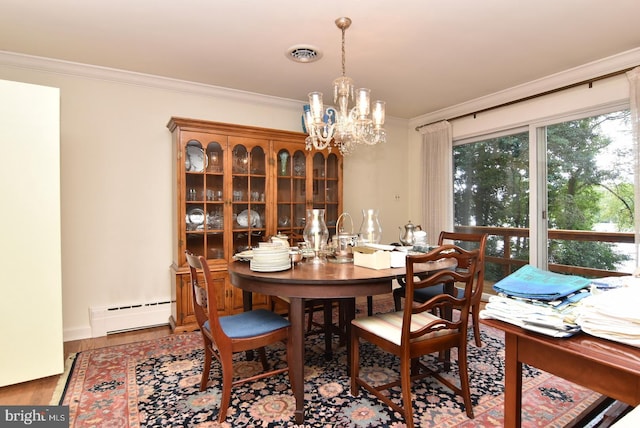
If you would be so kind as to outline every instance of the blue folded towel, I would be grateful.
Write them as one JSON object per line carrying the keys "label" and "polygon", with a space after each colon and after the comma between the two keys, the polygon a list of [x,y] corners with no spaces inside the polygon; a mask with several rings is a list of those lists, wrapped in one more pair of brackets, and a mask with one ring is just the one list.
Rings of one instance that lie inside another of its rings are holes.
{"label": "blue folded towel", "polygon": [[586,287],[591,283],[591,280],[580,276],[560,274],[542,270],[530,265],[525,265],[517,271],[493,285],[493,289],[497,292],[510,296],[549,301],[558,299],[568,295]]}

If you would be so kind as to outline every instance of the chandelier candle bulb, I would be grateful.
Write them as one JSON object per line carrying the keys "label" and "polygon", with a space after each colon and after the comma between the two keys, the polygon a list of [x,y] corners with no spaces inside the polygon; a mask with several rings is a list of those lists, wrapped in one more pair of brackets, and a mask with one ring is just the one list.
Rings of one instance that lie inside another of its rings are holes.
{"label": "chandelier candle bulb", "polygon": [[319,92],[311,92],[309,95],[311,114],[314,123],[322,125],[323,123],[323,94]]}
{"label": "chandelier candle bulb", "polygon": [[369,115],[370,105],[370,90],[365,88],[360,88],[358,92],[357,108],[361,119],[365,119]]}
{"label": "chandelier candle bulb", "polygon": [[375,128],[380,128],[384,124],[385,118],[385,102],[378,100],[374,102],[373,116],[373,120]]}

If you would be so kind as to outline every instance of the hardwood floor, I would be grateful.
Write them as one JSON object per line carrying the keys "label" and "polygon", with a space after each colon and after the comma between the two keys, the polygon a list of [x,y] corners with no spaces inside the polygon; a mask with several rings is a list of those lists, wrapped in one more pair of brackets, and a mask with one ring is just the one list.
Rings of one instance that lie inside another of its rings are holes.
{"label": "hardwood floor", "polygon": [[[56,375],[31,381],[3,387],[0,388],[0,405],[49,405],[52,397],[57,385],[60,375]],[[158,327],[114,334],[102,337],[65,342],[64,347],[65,359],[73,353],[94,349],[122,344],[137,342],[162,337],[171,334],[169,325]]]}

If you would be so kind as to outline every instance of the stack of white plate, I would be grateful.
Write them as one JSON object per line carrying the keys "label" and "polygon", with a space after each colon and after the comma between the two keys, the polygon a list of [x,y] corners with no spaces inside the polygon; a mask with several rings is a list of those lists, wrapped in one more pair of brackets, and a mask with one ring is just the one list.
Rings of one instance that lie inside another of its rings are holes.
{"label": "stack of white plate", "polygon": [[259,247],[252,250],[253,256],[250,262],[250,268],[252,271],[265,272],[275,272],[285,270],[290,268],[291,264],[289,252],[289,248],[279,244],[264,243],[260,243]]}

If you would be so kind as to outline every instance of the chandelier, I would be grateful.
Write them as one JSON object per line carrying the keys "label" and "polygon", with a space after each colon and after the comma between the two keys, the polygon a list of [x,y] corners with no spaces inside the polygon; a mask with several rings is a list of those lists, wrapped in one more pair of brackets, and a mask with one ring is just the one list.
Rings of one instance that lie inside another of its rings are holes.
{"label": "chandelier", "polygon": [[[309,105],[304,107],[304,116],[305,126],[309,135],[306,139],[306,150],[331,150],[331,142],[344,155],[352,153],[359,144],[373,145],[386,140],[386,134],[383,126],[385,118],[385,102],[376,100],[371,111],[370,98],[370,89],[362,88],[355,90],[353,80],[345,75],[345,32],[351,24],[351,18],[343,17],[335,20],[336,26],[342,31],[342,75],[333,81],[334,93],[334,104],[337,104],[337,111],[332,107],[323,108],[323,94],[319,92],[309,92]],[[349,109],[349,100],[355,101],[355,106]]]}

